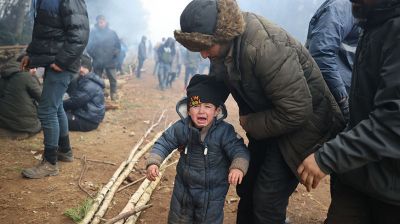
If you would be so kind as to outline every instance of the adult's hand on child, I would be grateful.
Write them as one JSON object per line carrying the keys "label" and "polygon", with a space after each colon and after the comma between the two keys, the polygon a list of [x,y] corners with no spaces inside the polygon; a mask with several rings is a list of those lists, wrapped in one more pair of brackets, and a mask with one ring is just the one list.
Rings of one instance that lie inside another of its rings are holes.
{"label": "adult's hand on child", "polygon": [[149,179],[151,181],[155,181],[156,179],[159,175],[159,170],[158,166],[153,164],[154,165],[150,165],[147,169],[146,175],[147,179]]}
{"label": "adult's hand on child", "polygon": [[238,169],[231,169],[228,176],[228,180],[229,184],[235,185],[236,186],[237,184],[241,184],[243,177],[244,176],[242,171]]}

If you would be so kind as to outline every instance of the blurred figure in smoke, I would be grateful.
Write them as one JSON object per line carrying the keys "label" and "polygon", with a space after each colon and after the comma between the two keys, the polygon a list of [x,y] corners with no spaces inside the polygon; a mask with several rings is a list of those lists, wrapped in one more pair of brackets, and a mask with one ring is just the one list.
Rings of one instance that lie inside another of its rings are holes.
{"label": "blurred figure in smoke", "polygon": [[199,68],[198,70],[199,74],[204,74],[209,73],[210,67],[210,61],[207,59],[205,59],[201,58],[201,60],[199,64]]}
{"label": "blurred figure in smoke", "polygon": [[123,65],[126,55],[126,54],[128,50],[128,48],[126,44],[122,38],[120,38],[120,42],[121,46],[120,53],[118,58],[117,71],[120,72],[120,75],[124,75]]}
{"label": "blurred figure in smoke", "polygon": [[153,54],[153,46],[151,40],[148,40],[148,46],[147,44],[148,48],[147,53],[148,53],[148,57],[151,58]]}
{"label": "blurred figure in smoke", "polygon": [[164,44],[162,44],[157,51],[158,55],[159,66],[158,73],[159,87],[162,91],[163,90],[167,87],[169,76],[170,71],[171,73],[171,68],[176,52],[175,44],[175,40],[173,38],[169,37]]}
{"label": "blurred figure in smoke", "polygon": [[142,36],[141,41],[138,48],[138,66],[137,68],[136,77],[140,79],[141,77],[141,70],[143,66],[145,59],[146,61],[147,55],[146,40],[147,40],[146,36]]}
{"label": "blurred figure in smoke", "polygon": [[95,18],[97,22],[94,29],[90,32],[90,37],[87,49],[88,54],[93,58],[93,68],[95,73],[101,77],[104,70],[110,82],[110,96],[113,101],[117,100],[117,87],[116,70],[118,62],[118,57],[120,53],[121,49],[121,45],[118,37],[115,31],[111,30],[106,19],[104,15],[100,15]]}
{"label": "blurred figure in smoke", "polygon": [[161,42],[156,43],[156,46],[154,48],[154,59],[155,63],[153,71],[153,75],[158,74],[159,65],[158,50],[163,43],[165,42],[165,38],[163,37]]}
{"label": "blurred figure in smoke", "polygon": [[201,58],[200,54],[197,52],[192,52],[188,50],[186,50],[185,53],[184,62],[185,68],[184,87],[185,88],[186,88],[192,76],[193,76],[197,73],[199,66],[199,65]]}

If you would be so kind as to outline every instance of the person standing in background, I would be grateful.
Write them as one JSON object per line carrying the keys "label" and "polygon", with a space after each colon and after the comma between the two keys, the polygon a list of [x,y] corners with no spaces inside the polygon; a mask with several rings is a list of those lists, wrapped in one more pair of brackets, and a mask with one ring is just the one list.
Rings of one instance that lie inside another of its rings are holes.
{"label": "person standing in background", "polygon": [[118,36],[115,31],[111,30],[106,19],[104,15],[99,15],[95,18],[97,22],[94,29],[90,32],[90,37],[87,49],[88,54],[92,57],[93,61],[93,65],[94,73],[102,77],[104,70],[110,82],[110,96],[112,101],[116,101],[118,97],[117,92],[117,87],[116,70],[118,62],[118,58],[121,49],[121,45]]}
{"label": "person standing in background", "polygon": [[143,66],[145,59],[146,61],[147,55],[146,40],[147,40],[146,36],[142,36],[141,41],[138,47],[138,65],[136,73],[136,76],[139,80],[141,77],[141,70]]}
{"label": "person standing in background", "polygon": [[348,94],[350,91],[351,77],[355,53],[358,40],[361,30],[351,12],[351,4],[349,0],[326,0],[316,12],[310,21],[306,44],[306,47],[318,65],[325,80],[330,90],[339,106],[346,121],[349,119],[349,111]]}

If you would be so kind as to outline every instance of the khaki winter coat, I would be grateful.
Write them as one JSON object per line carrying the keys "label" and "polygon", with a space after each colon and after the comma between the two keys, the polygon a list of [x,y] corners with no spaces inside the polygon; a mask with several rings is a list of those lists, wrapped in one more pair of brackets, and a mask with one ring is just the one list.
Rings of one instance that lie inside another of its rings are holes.
{"label": "khaki winter coat", "polygon": [[233,45],[224,61],[226,72],[224,79],[230,88],[232,94],[239,105],[241,115],[247,115],[247,121],[243,128],[253,139],[263,139],[274,138],[278,139],[280,149],[286,162],[297,176],[297,168],[304,159],[314,151],[315,146],[330,139],[343,129],[344,123],[340,110],[329,90],[316,63],[305,48],[285,31],[264,18],[251,13],[242,13],[246,23],[244,33],[234,39]]}

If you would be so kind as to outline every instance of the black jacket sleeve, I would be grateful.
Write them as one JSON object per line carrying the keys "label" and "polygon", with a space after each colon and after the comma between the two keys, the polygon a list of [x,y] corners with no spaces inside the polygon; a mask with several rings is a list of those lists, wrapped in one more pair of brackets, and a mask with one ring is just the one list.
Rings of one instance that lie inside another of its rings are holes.
{"label": "black jacket sleeve", "polygon": [[66,111],[71,110],[75,110],[79,108],[83,107],[91,100],[93,96],[91,96],[89,92],[84,90],[82,87],[78,88],[79,89],[75,91],[77,92],[72,93],[69,99],[68,99],[63,102],[63,106]]}
{"label": "black jacket sleeve", "polygon": [[397,40],[390,43],[385,43],[383,50],[383,57],[382,66],[380,70],[380,82],[374,98],[374,109],[369,115],[368,119],[363,120],[348,132],[339,134],[336,138],[326,143],[316,152],[315,157],[320,168],[326,173],[330,173],[335,172],[340,173],[355,169],[369,163],[382,160],[386,158],[395,159],[400,159],[400,64],[399,60],[400,56],[400,40]]}

